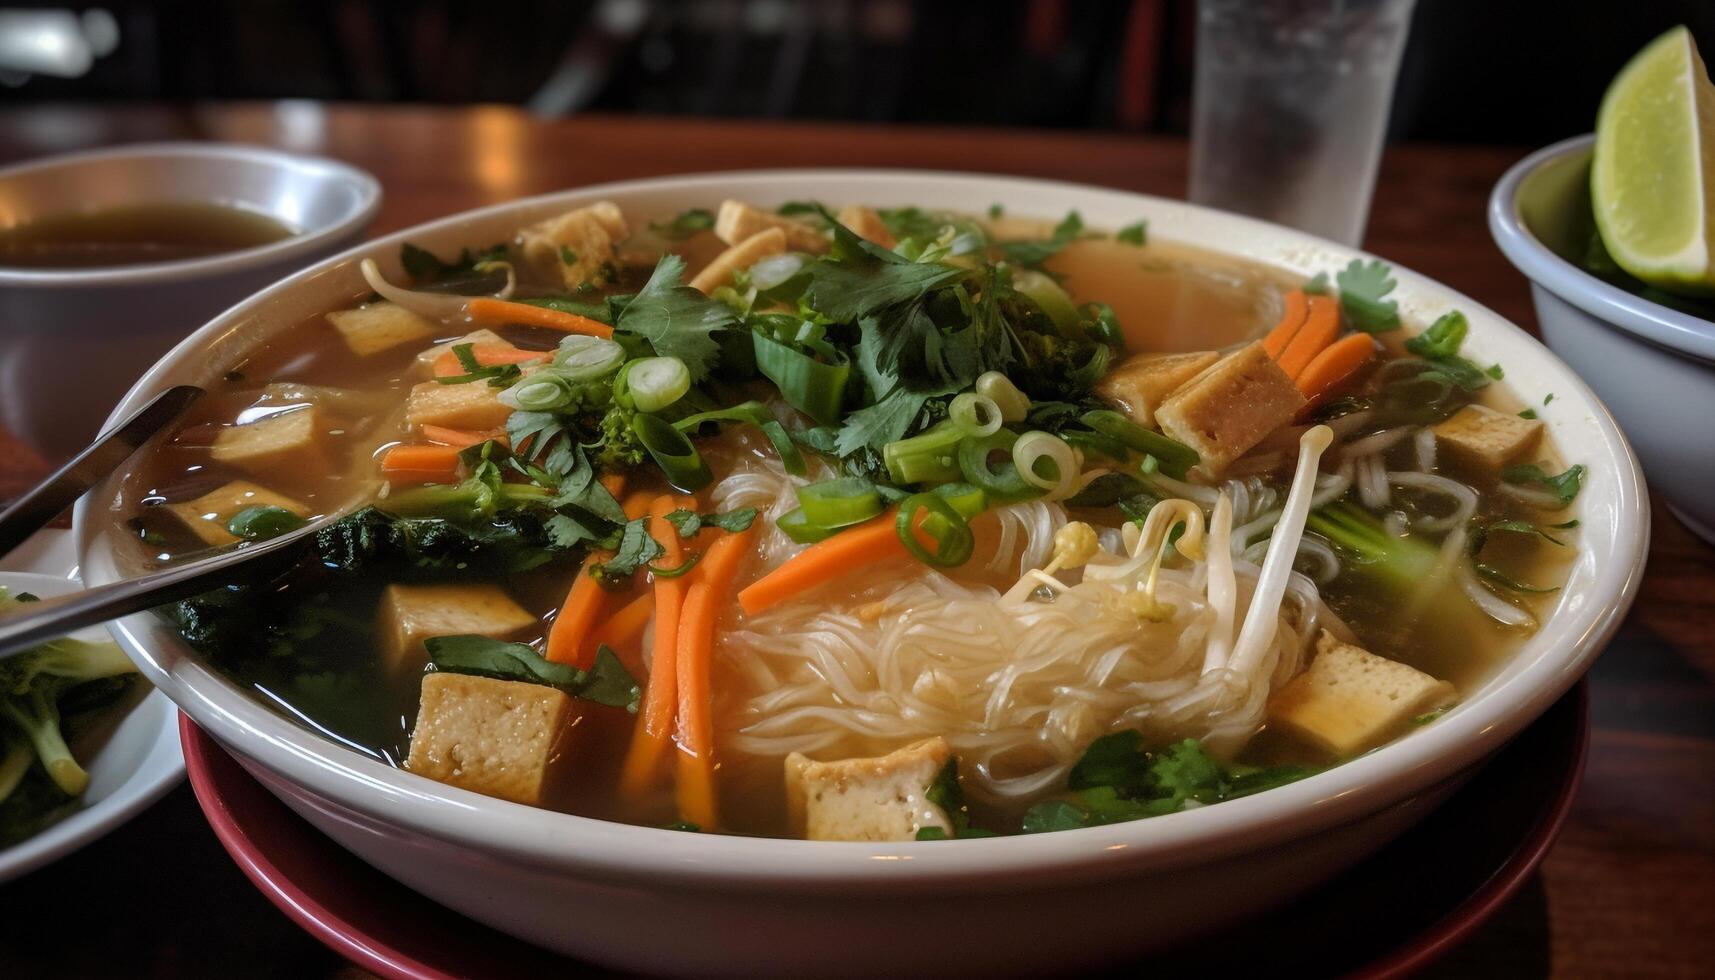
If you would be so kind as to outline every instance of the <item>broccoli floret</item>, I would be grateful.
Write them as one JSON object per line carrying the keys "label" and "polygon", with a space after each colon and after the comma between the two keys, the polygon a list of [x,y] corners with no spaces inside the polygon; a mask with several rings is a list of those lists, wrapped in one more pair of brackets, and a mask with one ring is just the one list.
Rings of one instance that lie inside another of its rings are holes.
{"label": "broccoli floret", "polygon": [[601,446],[597,453],[595,463],[601,471],[628,470],[641,465],[649,456],[630,425],[635,412],[614,404],[600,421]]}

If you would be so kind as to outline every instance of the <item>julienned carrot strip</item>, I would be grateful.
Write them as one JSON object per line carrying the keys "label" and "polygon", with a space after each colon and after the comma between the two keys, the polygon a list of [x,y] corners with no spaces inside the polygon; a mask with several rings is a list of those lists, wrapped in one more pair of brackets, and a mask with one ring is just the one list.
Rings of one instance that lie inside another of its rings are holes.
{"label": "julienned carrot strip", "polygon": [[[585,640],[606,606],[607,592],[591,572],[594,567],[613,558],[613,552],[593,549],[581,565],[565,601],[549,630],[544,656],[551,662],[569,664],[586,669],[593,665],[593,653],[586,660]],[[629,520],[642,514],[652,496],[646,492],[640,492],[628,498],[623,506]]]}
{"label": "julienned carrot strip", "polygon": [[747,615],[755,615],[785,600],[850,572],[856,568],[894,557],[903,557],[909,554],[895,529],[895,512],[890,509],[878,517],[811,546],[738,593],[739,604]]}
{"label": "julienned carrot strip", "polygon": [[677,659],[677,726],[678,758],[677,801],[681,818],[706,828],[719,826],[714,777],[713,703],[711,678],[715,633],[721,611],[729,601],[740,564],[751,548],[756,533],[753,528],[721,536],[709,546],[693,575],[679,624]]}
{"label": "julienned carrot strip", "polygon": [[613,328],[594,319],[562,311],[526,304],[484,297],[470,300],[466,305],[466,311],[473,320],[491,323],[510,323],[537,326],[569,333],[608,338],[613,334]]}
{"label": "julienned carrot strip", "polygon": [[391,483],[424,482],[458,482],[460,470],[459,448],[445,445],[399,445],[388,450],[382,457],[381,470]]}
{"label": "julienned carrot strip", "polygon": [[626,482],[625,474],[618,472],[610,472],[599,477],[598,481],[610,494],[616,498],[623,493]]}
{"label": "julienned carrot strip", "polygon": [[1376,342],[1366,333],[1354,333],[1330,345],[1314,358],[1297,376],[1295,383],[1307,400],[1306,409],[1321,403],[1337,389],[1339,385],[1357,372],[1377,354]]}
{"label": "julienned carrot strip", "polygon": [[[550,352],[524,350],[507,344],[474,344],[470,352],[473,358],[481,365],[485,367],[509,364],[520,364],[535,360],[543,360],[550,356]],[[450,350],[436,358],[433,367],[435,377],[456,377],[470,372],[455,352]]]}
{"label": "julienned carrot strip", "polygon": [[[655,618],[650,669],[631,746],[621,776],[621,790],[630,797],[641,796],[655,783],[672,734],[677,695],[678,673],[677,663],[682,606],[686,590],[685,577],[656,577],[653,584]],[[683,559],[676,532],[663,520],[651,521],[651,532],[665,552],[658,561],[664,568],[680,564]],[[663,495],[650,508],[651,516],[659,518],[680,506],[672,497]]]}
{"label": "julienned carrot strip", "polygon": [[1286,294],[1284,312],[1277,324],[1263,339],[1265,350],[1271,358],[1278,359],[1292,338],[1303,325],[1308,309],[1308,297],[1303,291],[1294,289]]}
{"label": "julienned carrot strip", "polygon": [[472,431],[456,429],[440,426],[426,424],[421,427],[422,434],[429,442],[461,450],[491,440],[504,443],[508,440],[504,430]]}
{"label": "julienned carrot strip", "polygon": [[1303,326],[1288,344],[1277,360],[1283,371],[1290,377],[1296,379],[1309,363],[1335,340],[1339,330],[1339,305],[1334,299],[1322,295],[1309,298],[1309,310]]}
{"label": "julienned carrot strip", "polygon": [[587,644],[592,662],[594,649],[602,645],[617,647],[628,644],[642,633],[653,613],[655,601],[653,591],[644,591],[592,629]]}

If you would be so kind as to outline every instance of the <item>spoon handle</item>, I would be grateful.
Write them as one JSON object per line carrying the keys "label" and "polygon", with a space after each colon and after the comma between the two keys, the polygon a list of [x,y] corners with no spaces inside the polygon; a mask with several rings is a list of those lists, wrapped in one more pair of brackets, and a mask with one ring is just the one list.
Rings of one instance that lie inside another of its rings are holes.
{"label": "spoon handle", "polygon": [[240,578],[249,580],[281,570],[298,559],[303,548],[310,543],[311,526],[269,541],[243,545],[207,558],[65,596],[30,603],[0,621],[0,660],[84,627],[196,595],[221,585],[230,585]]}
{"label": "spoon handle", "polygon": [[0,512],[0,557],[8,553],[55,517],[84,493],[114,471],[152,436],[172,423],[205,392],[196,386],[180,385],[166,390],[126,420],[101,435],[88,447],[52,475]]}

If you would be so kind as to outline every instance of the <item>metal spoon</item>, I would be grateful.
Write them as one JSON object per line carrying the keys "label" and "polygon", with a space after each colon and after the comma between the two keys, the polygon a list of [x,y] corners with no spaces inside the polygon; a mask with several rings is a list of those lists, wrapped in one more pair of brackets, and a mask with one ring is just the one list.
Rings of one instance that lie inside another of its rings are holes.
{"label": "metal spoon", "polygon": [[298,560],[314,533],[346,515],[343,510],[316,519],[288,533],[266,541],[242,543],[231,550],[139,577],[28,605],[28,611],[0,619],[0,660],[78,629],[196,595],[220,585],[234,583],[240,568],[245,579],[280,572]]}

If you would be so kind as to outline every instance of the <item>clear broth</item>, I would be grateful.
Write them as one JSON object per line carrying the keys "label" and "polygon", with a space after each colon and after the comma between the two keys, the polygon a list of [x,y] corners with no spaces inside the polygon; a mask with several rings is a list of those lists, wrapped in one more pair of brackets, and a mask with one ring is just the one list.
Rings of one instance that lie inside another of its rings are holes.
{"label": "clear broth", "polygon": [[296,230],[271,216],[235,206],[209,202],[160,202],[63,213],[41,217],[0,231],[0,266],[41,269],[76,269],[124,266],[188,260],[261,246],[291,237]]}

